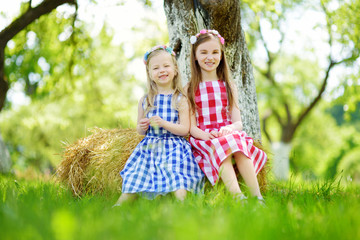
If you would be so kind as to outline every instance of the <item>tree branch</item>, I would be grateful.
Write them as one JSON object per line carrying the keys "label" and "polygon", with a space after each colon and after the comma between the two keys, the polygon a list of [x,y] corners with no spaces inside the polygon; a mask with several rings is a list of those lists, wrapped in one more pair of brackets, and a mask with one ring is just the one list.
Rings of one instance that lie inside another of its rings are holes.
{"label": "tree branch", "polygon": [[268,45],[264,38],[264,36],[262,32],[262,28],[259,20],[258,30],[260,34],[260,38],[263,43],[265,49],[270,63],[271,61],[272,63],[272,57],[269,50]]}
{"label": "tree branch", "polygon": [[327,69],[320,89],[317,95],[309,105],[308,107],[303,110],[295,124],[295,130],[310,112],[314,107],[320,100],[322,95],[326,88],[331,69],[337,64],[339,64],[343,62],[349,61],[353,56],[352,57],[335,62],[332,57],[332,49],[333,43],[331,26],[331,22],[332,22],[325,5],[323,1],[321,1],[321,6],[326,16],[327,30],[328,30],[329,38],[328,43],[330,47],[329,56],[329,64]]}
{"label": "tree branch", "polygon": [[284,124],[278,112],[274,109],[272,109],[272,111],[274,114],[282,129],[283,127],[284,129]]}
{"label": "tree branch", "polygon": [[50,13],[52,10],[61,5],[67,3],[74,5],[78,4],[77,3],[76,0],[45,0],[35,8],[30,8],[23,14],[18,18],[15,20],[8,26],[0,32],[0,47],[5,47],[8,41],[12,39],[13,37],[27,26],[37,19],[43,15]]}
{"label": "tree branch", "polygon": [[325,90],[331,69],[337,64],[340,62],[334,62],[331,60],[326,72],[325,76],[322,83],[321,87],[318,93],[318,94],[309,105],[308,107],[304,109],[302,113],[300,115],[296,123],[295,124],[295,128],[297,128],[303,120],[320,100],[322,95]]}
{"label": "tree branch", "polygon": [[272,112],[269,108],[264,114],[264,116],[262,120],[263,131],[266,137],[269,141],[271,143],[272,143],[272,139],[270,135],[267,130],[267,121],[268,119],[271,115]]}
{"label": "tree branch", "polygon": [[285,101],[284,105],[287,117],[287,121],[288,123],[292,122],[292,117],[289,106]]}
{"label": "tree branch", "polygon": [[[289,105],[285,98],[283,93],[277,84],[272,73],[271,69],[274,60],[275,60],[279,53],[273,54],[271,53],[265,40],[262,33],[261,25],[259,24],[258,30],[260,34],[260,38],[263,43],[263,45],[267,54],[268,58],[267,64],[268,68],[267,70],[263,70],[259,71],[265,78],[269,80],[274,87],[281,93],[281,99],[286,112],[287,118],[287,122],[291,124],[292,118],[292,116],[290,110]],[[277,118],[279,123],[282,127],[284,127],[284,123],[283,123],[279,114],[274,110],[275,111],[273,111]],[[281,50],[282,42],[283,44],[284,35],[285,34],[281,33],[280,46],[279,50],[280,48]]]}
{"label": "tree branch", "polygon": [[264,38],[262,32],[260,24],[259,23],[258,30],[260,34],[260,38],[262,42],[268,57],[267,66],[267,70],[261,70],[260,72],[266,79],[270,81],[270,82],[276,89],[280,94],[282,100],[286,108],[289,105],[285,98],[281,88],[278,86],[272,73],[272,65],[274,61],[277,57],[282,46],[284,34],[281,34],[282,37],[280,41],[280,47],[278,52],[274,54],[270,52],[270,51]]}
{"label": "tree branch", "polygon": [[266,78],[267,78],[267,74],[266,70],[261,69],[261,68],[256,65],[254,65],[254,67],[260,74]]}
{"label": "tree branch", "polygon": [[0,85],[0,110],[4,107],[6,95],[9,88],[9,85],[4,73],[4,64],[5,54],[5,50],[4,48],[0,48]]}
{"label": "tree branch", "polygon": [[7,92],[9,88],[9,85],[5,76],[5,68],[4,64],[5,60],[5,48],[9,40],[10,40],[17,34],[25,28],[34,21],[39,18],[43,15],[50,13],[54,9],[55,9],[59,6],[66,3],[77,6],[77,0],[45,0],[36,7],[32,9],[31,5],[32,1],[30,0],[28,10],[15,20],[8,26],[0,32],[0,93],[0,112],[4,105],[5,101]]}

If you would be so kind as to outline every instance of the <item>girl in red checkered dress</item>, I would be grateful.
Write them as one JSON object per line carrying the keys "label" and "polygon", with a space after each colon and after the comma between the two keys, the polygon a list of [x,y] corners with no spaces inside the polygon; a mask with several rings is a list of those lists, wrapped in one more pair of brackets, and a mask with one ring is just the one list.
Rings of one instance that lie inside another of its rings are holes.
{"label": "girl in red checkered dress", "polygon": [[224,38],[215,30],[207,30],[203,29],[195,36],[190,37],[191,47],[191,79],[188,85],[188,96],[192,110],[191,119],[190,137],[189,139],[196,161],[212,185],[213,185],[221,178],[228,190],[238,199],[247,199],[241,191],[232,162],[232,157],[235,160],[236,166],[248,187],[252,195],[263,202],[256,175],[263,167],[267,159],[266,153],[253,145],[254,141],[244,132],[241,119],[240,111],[236,101],[238,98],[235,85],[232,83],[229,70],[224,52]]}

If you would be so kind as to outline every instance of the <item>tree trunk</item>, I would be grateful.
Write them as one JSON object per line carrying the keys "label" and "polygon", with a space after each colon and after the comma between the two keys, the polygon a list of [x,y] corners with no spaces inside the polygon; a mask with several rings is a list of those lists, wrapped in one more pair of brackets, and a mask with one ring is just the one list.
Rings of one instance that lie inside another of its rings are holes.
{"label": "tree trunk", "polygon": [[3,47],[1,46],[1,42],[0,44],[0,112],[3,107],[4,107],[5,103],[6,95],[9,88],[8,83],[5,77],[4,67],[5,55],[4,50],[5,52],[5,46]]}
{"label": "tree trunk", "polygon": [[164,0],[164,8],[167,19],[170,40],[170,44],[174,49],[177,55],[179,65],[184,83],[186,83],[190,77],[190,37],[194,35],[204,28],[209,29],[216,29],[225,38],[226,54],[227,58],[233,78],[237,86],[239,95],[238,99],[243,121],[244,129],[254,140],[261,141],[261,135],[256,93],[255,82],[253,75],[253,70],[246,43],[244,33],[241,26],[240,1],[226,0]]}
{"label": "tree trunk", "polygon": [[9,153],[6,147],[0,133],[0,173],[9,173],[11,168],[11,161]]}
{"label": "tree trunk", "polygon": [[289,160],[290,152],[292,148],[292,147],[291,143],[279,142],[275,142],[271,144],[272,153],[274,154],[272,169],[272,170],[276,179],[281,180],[288,180],[289,176],[290,167]]}

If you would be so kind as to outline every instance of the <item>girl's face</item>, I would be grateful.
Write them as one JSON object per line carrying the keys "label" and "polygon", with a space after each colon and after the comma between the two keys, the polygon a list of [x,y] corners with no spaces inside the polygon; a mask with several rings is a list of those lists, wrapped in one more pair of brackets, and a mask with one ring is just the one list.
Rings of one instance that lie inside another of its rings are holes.
{"label": "girl's face", "polygon": [[211,38],[211,39],[205,42],[200,44],[197,48],[195,52],[195,59],[197,60],[200,67],[201,71],[205,71],[210,73],[215,71],[216,72],[217,67],[218,67],[221,60],[221,47],[219,42],[218,39]]}
{"label": "girl's face", "polygon": [[165,88],[169,87],[170,89],[172,85],[171,85],[174,78],[177,73],[176,72],[174,63],[170,54],[164,51],[161,51],[160,53],[152,57],[151,58],[149,62],[149,71],[150,79],[154,81],[160,87]]}

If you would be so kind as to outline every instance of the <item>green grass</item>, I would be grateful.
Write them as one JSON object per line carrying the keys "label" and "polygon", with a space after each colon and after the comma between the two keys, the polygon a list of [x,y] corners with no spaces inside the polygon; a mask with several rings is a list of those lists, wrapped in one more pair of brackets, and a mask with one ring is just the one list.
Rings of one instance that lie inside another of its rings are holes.
{"label": "green grass", "polygon": [[267,203],[266,208],[262,208],[253,201],[243,204],[236,202],[219,186],[208,191],[203,195],[191,195],[182,203],[177,201],[170,195],[153,200],[139,199],[131,203],[127,203],[115,209],[110,208],[117,199],[119,194],[109,192],[103,195],[85,196],[81,199],[74,198],[69,190],[51,182],[34,182],[16,180],[12,177],[0,177],[0,239],[119,239],[277,239],[360,239],[360,187],[355,185],[341,186],[336,182],[295,183],[291,181],[286,183],[270,183],[265,195]]}

